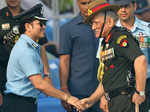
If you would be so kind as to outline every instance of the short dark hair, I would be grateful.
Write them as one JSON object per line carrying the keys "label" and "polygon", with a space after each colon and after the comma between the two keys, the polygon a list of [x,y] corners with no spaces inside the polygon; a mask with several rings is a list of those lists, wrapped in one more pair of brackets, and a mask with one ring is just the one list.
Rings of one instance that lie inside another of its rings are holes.
{"label": "short dark hair", "polygon": [[27,19],[25,20],[20,22],[19,29],[20,33],[22,34],[26,31],[25,26],[26,23],[31,23],[36,19]]}

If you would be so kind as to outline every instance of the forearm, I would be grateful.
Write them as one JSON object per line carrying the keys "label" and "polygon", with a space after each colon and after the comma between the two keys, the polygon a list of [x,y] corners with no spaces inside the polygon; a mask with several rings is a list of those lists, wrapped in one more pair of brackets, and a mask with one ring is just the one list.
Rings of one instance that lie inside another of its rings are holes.
{"label": "forearm", "polygon": [[94,93],[90,96],[90,100],[93,102],[94,102],[98,101],[101,97],[102,95],[103,97],[104,91],[102,83],[99,83],[98,87],[97,88]]}
{"label": "forearm", "polygon": [[43,87],[42,86],[39,90],[49,96],[54,97],[60,99],[64,101],[66,101],[67,96],[68,98],[67,94],[57,89],[53,86],[51,82],[49,84],[47,81],[43,81],[42,83]]}
{"label": "forearm", "polygon": [[137,57],[134,63],[135,72],[136,76],[136,89],[139,91],[144,91],[145,89],[146,78],[147,70],[147,66],[146,59],[144,55],[141,56],[138,57],[138,59]]}
{"label": "forearm", "polygon": [[41,46],[40,53],[42,60],[44,68],[44,74],[50,73],[49,72],[49,68],[48,59],[46,53],[45,47],[43,46]]}
{"label": "forearm", "polygon": [[60,80],[61,88],[64,89],[68,89],[68,84],[67,86],[69,75],[69,65],[70,61],[69,63],[70,57],[71,56],[60,56]]}
{"label": "forearm", "polygon": [[51,82],[51,79],[50,82],[46,81],[47,80],[42,79],[41,74],[36,74],[29,77],[29,78],[32,83],[36,89],[46,94],[46,95],[61,99],[62,100],[66,100],[66,98],[70,95],[68,95],[65,93],[55,88]]}

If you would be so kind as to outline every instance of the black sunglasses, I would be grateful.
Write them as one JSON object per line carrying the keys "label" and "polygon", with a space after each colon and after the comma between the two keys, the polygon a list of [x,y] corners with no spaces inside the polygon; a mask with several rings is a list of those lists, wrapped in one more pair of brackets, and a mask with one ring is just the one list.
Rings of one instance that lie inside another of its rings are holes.
{"label": "black sunglasses", "polygon": [[41,27],[44,25],[46,26],[46,21],[40,21],[40,23],[39,23]]}

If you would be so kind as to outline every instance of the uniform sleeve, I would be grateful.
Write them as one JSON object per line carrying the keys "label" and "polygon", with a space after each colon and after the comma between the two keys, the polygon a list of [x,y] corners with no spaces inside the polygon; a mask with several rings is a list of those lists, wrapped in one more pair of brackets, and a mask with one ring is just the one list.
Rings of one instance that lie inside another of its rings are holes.
{"label": "uniform sleeve", "polygon": [[124,33],[126,34],[119,35],[115,42],[116,46],[115,50],[116,49],[115,53],[120,56],[124,57],[131,61],[134,61],[138,56],[143,55],[142,51],[141,51],[138,43],[130,33]]}
{"label": "uniform sleeve", "polygon": [[31,54],[24,54],[23,58],[20,58],[19,60],[19,64],[23,71],[26,75],[28,77],[32,75],[38,74],[42,74],[40,70],[40,62],[36,55],[33,53],[29,53]]}
{"label": "uniform sleeve", "polygon": [[60,55],[65,54],[70,54],[72,49],[72,41],[70,33],[70,29],[68,24],[65,24],[62,28],[61,26],[60,33],[60,40],[59,44],[60,42],[59,47],[59,53]]}
{"label": "uniform sleeve", "polygon": [[10,53],[8,51],[4,45],[0,43],[0,63],[4,65],[7,65]]}

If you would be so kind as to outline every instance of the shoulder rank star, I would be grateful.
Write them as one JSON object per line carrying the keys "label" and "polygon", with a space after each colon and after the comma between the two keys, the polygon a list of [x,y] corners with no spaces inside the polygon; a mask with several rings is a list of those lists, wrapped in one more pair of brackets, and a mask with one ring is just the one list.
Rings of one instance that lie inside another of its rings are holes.
{"label": "shoulder rank star", "polygon": [[123,40],[120,45],[122,47],[126,47],[127,45],[127,40]]}

